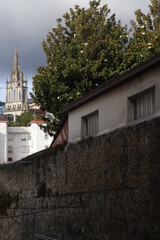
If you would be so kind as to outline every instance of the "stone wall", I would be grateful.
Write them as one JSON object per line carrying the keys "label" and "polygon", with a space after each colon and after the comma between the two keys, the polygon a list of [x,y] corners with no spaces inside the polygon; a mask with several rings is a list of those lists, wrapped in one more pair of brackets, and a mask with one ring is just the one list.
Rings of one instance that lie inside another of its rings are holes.
{"label": "stone wall", "polygon": [[7,240],[23,240],[36,239],[34,234],[43,235],[54,239],[69,240],[160,240],[160,118],[155,118],[149,121],[119,129],[111,133],[94,138],[88,138],[77,143],[66,146],[60,146],[40,152],[18,162],[0,167],[0,239]]}

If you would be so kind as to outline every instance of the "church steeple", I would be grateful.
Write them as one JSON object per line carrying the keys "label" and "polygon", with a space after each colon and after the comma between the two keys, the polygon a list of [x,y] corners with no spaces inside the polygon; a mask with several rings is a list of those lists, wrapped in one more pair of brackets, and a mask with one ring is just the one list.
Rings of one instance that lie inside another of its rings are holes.
{"label": "church steeple", "polygon": [[19,82],[24,80],[22,80],[23,76],[23,73],[21,69],[20,68],[19,62],[18,59],[19,57],[17,48],[15,49],[14,60],[13,67],[11,71],[11,82]]}
{"label": "church steeple", "polygon": [[14,61],[12,71],[12,73],[16,73],[18,70],[18,64],[19,66],[18,59],[18,51],[16,47],[14,57]]}
{"label": "church steeple", "polygon": [[18,57],[19,58],[17,47],[15,50],[14,57],[13,66],[10,75],[10,80],[6,82],[6,96],[5,113],[7,114],[20,115],[23,111],[28,109],[28,94],[27,79],[25,82],[23,78],[23,73],[21,69],[20,68]]}
{"label": "church steeple", "polygon": [[13,68],[17,68],[17,67],[19,63],[18,62],[18,56],[19,58],[18,53],[17,47],[15,50],[14,59],[14,63]]}

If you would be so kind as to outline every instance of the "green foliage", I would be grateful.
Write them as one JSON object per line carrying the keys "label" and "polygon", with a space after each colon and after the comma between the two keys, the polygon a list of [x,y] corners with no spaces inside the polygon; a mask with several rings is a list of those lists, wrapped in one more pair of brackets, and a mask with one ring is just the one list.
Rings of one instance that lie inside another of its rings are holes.
{"label": "green foliage", "polygon": [[44,116],[41,114],[37,114],[36,112],[26,111],[25,112],[20,115],[22,116],[17,116],[16,121],[14,122],[9,122],[8,125],[11,126],[29,126],[31,121],[35,118],[38,119],[40,119]]}
{"label": "green foliage", "polygon": [[16,123],[21,125],[24,126],[28,126],[32,119],[33,121],[34,118],[33,113],[32,113],[28,111],[27,111],[23,113],[22,113],[20,117],[17,118]]}
{"label": "green foliage", "polygon": [[144,15],[139,8],[135,13],[136,17],[136,21],[131,21],[131,28],[129,31],[126,26],[121,26],[121,22],[115,20],[115,14],[110,15],[110,10],[107,5],[100,6],[100,0],[91,1],[88,9],[81,8],[77,5],[67,13],[63,14],[63,19],[57,19],[57,27],[53,27],[52,30],[48,32],[46,40],[42,41],[43,48],[46,55],[47,66],[41,66],[37,69],[37,73],[33,78],[33,90],[32,99],[42,108],[53,114],[48,120],[46,131],[52,132],[57,130],[65,117],[63,111],[64,106],[71,101],[76,99],[117,75],[120,74],[136,65],[155,53],[160,52],[160,0],[151,0],[151,5],[149,6],[150,12]]}
{"label": "green foliage", "polygon": [[[49,112],[53,113],[53,118],[48,123],[48,128],[52,130],[57,130],[59,127],[64,116],[62,112],[63,107],[69,102],[74,99],[76,99],[92,89],[93,89],[123,71],[125,67],[123,64],[123,53],[127,45],[128,39],[127,26],[122,27],[120,21],[117,22],[115,18],[115,14],[109,16],[110,12],[107,5],[100,7],[100,1],[95,1],[90,1],[90,6],[88,9],[80,8],[77,4],[74,9],[71,8],[69,13],[65,13],[63,17],[63,21],[60,19],[57,20],[57,27],[53,27],[52,31],[48,32],[46,41],[42,41],[43,48],[47,59],[47,67],[38,67],[37,73],[33,78],[33,100],[40,105],[42,109],[45,109]],[[64,22],[64,27],[61,23]]]}
{"label": "green foliage", "polygon": [[0,106],[4,106],[5,104],[5,103],[0,101]]}
{"label": "green foliage", "polygon": [[160,0],[151,0],[151,5],[149,5],[149,11],[146,15],[139,9],[135,12],[136,20],[136,21],[131,20],[131,25],[132,25],[131,29],[132,35],[130,39],[128,49],[126,53],[126,58],[128,63],[130,63],[128,67],[132,67],[148,58],[149,57],[159,52],[160,52]]}

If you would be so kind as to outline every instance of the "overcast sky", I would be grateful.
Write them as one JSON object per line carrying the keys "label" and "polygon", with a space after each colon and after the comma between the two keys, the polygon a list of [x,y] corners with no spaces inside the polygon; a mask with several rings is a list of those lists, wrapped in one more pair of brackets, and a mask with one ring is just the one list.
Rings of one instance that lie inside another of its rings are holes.
{"label": "overcast sky", "polygon": [[[19,60],[20,66],[23,71],[24,77],[28,76],[27,77],[29,84],[29,91],[31,91],[32,76],[34,76],[39,65],[45,65],[45,55],[42,48],[41,40],[46,38],[47,32],[51,30],[52,26],[56,26],[56,19],[61,17],[64,13],[69,11],[69,8],[74,8],[74,5],[77,4],[84,7],[88,7],[89,0],[59,0],[61,1],[53,0],[0,0],[0,101],[5,101],[5,82],[7,77],[9,77],[11,68],[12,68],[15,48],[17,44],[19,55]],[[139,8],[145,13],[149,11],[148,6],[151,0],[101,0],[101,4],[108,4],[108,6],[111,10],[111,12],[116,14],[117,19],[121,19],[123,24],[129,24],[130,20],[134,18],[134,11]]]}

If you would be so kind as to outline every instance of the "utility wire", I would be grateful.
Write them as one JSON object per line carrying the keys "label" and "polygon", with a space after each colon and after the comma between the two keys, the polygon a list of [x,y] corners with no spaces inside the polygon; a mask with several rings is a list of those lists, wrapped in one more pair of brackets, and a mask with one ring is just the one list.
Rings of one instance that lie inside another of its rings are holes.
{"label": "utility wire", "polygon": [[[90,194],[97,193],[107,191],[113,191],[117,190],[115,191],[130,190],[142,190],[149,191],[158,189],[156,188],[128,188],[122,189],[124,188],[119,188],[117,189],[104,189],[93,191],[78,192],[74,193],[63,194],[56,196],[58,195],[51,195],[54,197],[61,197],[73,195],[75,195]],[[82,204],[80,205],[72,205],[53,207],[41,207],[41,209],[46,208],[48,209],[42,211],[36,212],[32,212],[23,214],[7,216],[3,217],[0,217],[0,221],[2,219],[14,218],[24,216],[32,215],[38,213],[38,214],[43,213],[54,210],[59,209],[76,208],[83,208]],[[27,209],[37,209],[35,208],[24,208]],[[11,209],[17,209],[15,208],[8,208]],[[16,208],[19,209],[24,209],[22,208]],[[4,202],[6,201],[2,201],[0,202]],[[27,197],[26,199],[28,199]]]}
{"label": "utility wire", "polygon": [[[129,191],[136,190],[149,191],[153,190],[157,190],[156,186],[155,188],[142,188],[132,187],[130,188],[107,188],[96,190],[89,191],[79,192],[75,192],[65,193],[57,195],[50,195],[50,197],[55,198],[59,198],[64,197],[77,195],[92,194],[103,192],[118,191],[124,191],[131,190]],[[0,198],[0,202],[8,202],[7,200],[5,201],[6,200],[1,200]],[[25,197],[22,199],[30,199],[30,197]],[[28,190],[27,188],[26,191]]]}
{"label": "utility wire", "polygon": [[31,215],[44,213],[47,212],[58,209],[66,209],[71,208],[69,209],[74,208],[83,208],[82,205],[77,206],[69,205],[67,206],[62,206],[50,208],[46,210],[42,211],[26,213],[23,214],[13,215],[2,217],[0,217],[0,220],[5,219],[15,218],[25,216]]}

